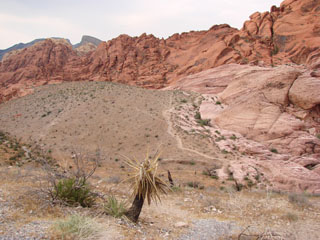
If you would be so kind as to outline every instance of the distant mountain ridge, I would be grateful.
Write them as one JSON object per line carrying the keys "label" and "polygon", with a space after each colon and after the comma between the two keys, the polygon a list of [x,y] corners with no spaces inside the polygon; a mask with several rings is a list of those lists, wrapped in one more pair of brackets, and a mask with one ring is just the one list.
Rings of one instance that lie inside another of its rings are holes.
{"label": "distant mountain ridge", "polygon": [[[32,46],[36,43],[47,39],[49,38],[39,38],[27,43],[19,43],[12,46],[6,49],[4,49],[0,50],[0,61],[2,60],[3,56],[7,53],[12,52],[10,51],[22,49]],[[69,44],[73,46],[74,50],[75,49],[84,45],[90,43],[96,46],[97,46],[100,44],[101,40],[91,36],[85,35],[83,35],[81,40],[82,41],[78,43],[73,45],[72,44],[69,39],[61,38],[57,37],[53,37],[50,39],[65,39]]]}
{"label": "distant mountain ridge", "polygon": [[78,43],[74,45],[73,44],[73,48],[77,48],[85,44],[90,43],[96,46],[98,46],[102,41],[99,39],[91,36],[85,35],[83,35],[80,43]]}

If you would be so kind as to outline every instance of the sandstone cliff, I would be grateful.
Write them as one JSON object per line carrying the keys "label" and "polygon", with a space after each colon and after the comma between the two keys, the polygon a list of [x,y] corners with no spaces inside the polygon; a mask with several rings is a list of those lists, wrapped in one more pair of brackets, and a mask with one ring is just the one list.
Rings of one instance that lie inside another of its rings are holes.
{"label": "sandstone cliff", "polygon": [[[50,39],[40,42],[31,47],[12,53],[0,62],[0,103],[16,96],[21,96],[32,91],[32,86],[47,84],[64,81],[92,80],[97,81],[112,81],[152,88],[161,88],[172,84],[182,77],[225,64],[231,63],[252,64],[262,66],[288,64],[301,64],[309,66],[315,66],[319,60],[320,52],[319,48],[320,36],[320,2],[313,0],[285,0],[280,7],[273,6],[269,12],[251,14],[250,19],[245,22],[242,29],[238,30],[227,25],[214,26],[207,31],[192,31],[187,33],[175,34],[167,39],[159,39],[151,35],[144,34],[138,37],[133,37],[122,35],[107,42],[102,42],[97,49],[91,48],[90,44],[76,52],[69,43],[57,42]],[[320,72],[314,71],[315,76]]]}

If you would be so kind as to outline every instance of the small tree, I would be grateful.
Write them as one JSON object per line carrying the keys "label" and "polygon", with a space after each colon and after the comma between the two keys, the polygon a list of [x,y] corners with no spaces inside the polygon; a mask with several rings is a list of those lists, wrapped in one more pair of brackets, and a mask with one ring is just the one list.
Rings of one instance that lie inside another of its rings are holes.
{"label": "small tree", "polygon": [[128,218],[134,222],[137,222],[143,206],[145,198],[150,206],[152,200],[156,202],[161,200],[160,197],[160,193],[166,194],[169,188],[166,183],[156,176],[157,172],[158,162],[160,154],[156,154],[154,158],[149,159],[149,154],[147,154],[143,162],[140,163],[137,159],[130,159],[126,157],[126,164],[132,168],[133,170],[130,177],[126,180],[131,182],[131,186],[133,190],[132,195],[133,202],[130,208],[125,214]]}

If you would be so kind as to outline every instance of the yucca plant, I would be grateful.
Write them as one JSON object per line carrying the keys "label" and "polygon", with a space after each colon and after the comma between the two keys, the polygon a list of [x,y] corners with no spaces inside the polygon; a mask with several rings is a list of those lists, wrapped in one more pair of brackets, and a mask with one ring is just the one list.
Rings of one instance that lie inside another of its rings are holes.
{"label": "yucca plant", "polygon": [[133,203],[129,209],[125,214],[128,218],[134,222],[137,222],[143,206],[145,199],[150,206],[151,201],[160,201],[160,193],[166,194],[169,188],[167,184],[160,179],[160,178],[156,176],[157,172],[158,162],[160,154],[156,154],[153,158],[149,159],[149,155],[147,152],[146,158],[141,162],[134,158],[132,159],[125,157],[125,161],[127,165],[131,167],[133,171],[127,180],[127,181],[131,182],[131,186],[133,190],[131,198],[133,199]]}

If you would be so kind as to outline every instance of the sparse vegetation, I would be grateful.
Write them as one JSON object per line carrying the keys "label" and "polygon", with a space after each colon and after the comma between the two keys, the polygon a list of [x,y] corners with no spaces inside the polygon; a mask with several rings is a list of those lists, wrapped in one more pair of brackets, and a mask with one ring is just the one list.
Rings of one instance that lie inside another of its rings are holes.
{"label": "sparse vegetation", "polygon": [[54,188],[52,192],[56,199],[58,199],[69,205],[74,206],[78,204],[82,206],[83,207],[91,207],[93,204],[95,200],[95,195],[91,193],[91,189],[90,187],[83,178],[78,179],[74,178],[66,178],[58,181]]}
{"label": "sparse vegetation", "polygon": [[211,175],[210,177],[213,179],[218,180],[219,178],[219,176],[217,175]]}
{"label": "sparse vegetation", "polygon": [[232,140],[236,140],[237,139],[236,135],[232,134],[233,135],[229,138]]}
{"label": "sparse vegetation", "polygon": [[91,207],[94,203],[96,198],[96,194],[92,190],[88,180],[94,173],[99,163],[99,156],[98,152],[95,156],[91,157],[87,155],[76,153],[78,154],[74,154],[73,165],[66,166],[63,171],[59,172],[52,165],[52,163],[48,163],[48,159],[43,159],[45,164],[44,169],[46,173],[46,182],[45,187],[42,187],[41,191],[47,194],[47,195],[53,203],[61,203],[72,206],[76,206],[79,205],[83,207]]}
{"label": "sparse vegetation", "polygon": [[310,205],[310,203],[306,195],[302,194],[292,193],[288,195],[288,199],[290,203],[302,208],[309,207]]}
{"label": "sparse vegetation", "polygon": [[196,165],[196,162],[193,160],[189,162],[190,164],[190,165],[194,166],[192,165]]}
{"label": "sparse vegetation", "polygon": [[210,126],[210,119],[202,119],[201,116],[200,112],[197,111],[195,115],[194,114],[194,118],[195,118],[197,123],[201,126],[203,127],[204,126]]}
{"label": "sparse vegetation", "polygon": [[223,149],[221,152],[224,154],[228,154],[229,152],[227,150]]}
{"label": "sparse vegetation", "polygon": [[81,240],[81,239],[85,240],[96,239],[99,235],[99,231],[101,231],[101,228],[95,219],[77,214],[70,216],[63,220],[58,221],[54,224],[53,228],[55,237],[53,238],[58,239],[72,239]]}
{"label": "sparse vegetation", "polygon": [[197,111],[195,115],[194,114],[194,118],[197,120],[200,120],[201,118],[200,112]]}
{"label": "sparse vegetation", "polygon": [[274,153],[278,153],[278,150],[274,148],[271,148],[270,151]]}
{"label": "sparse vegetation", "polygon": [[217,138],[214,140],[217,142],[224,140],[226,140],[225,136],[221,136]]}
{"label": "sparse vegetation", "polygon": [[204,126],[211,126],[210,123],[210,119],[198,119],[197,122],[199,125],[203,127]]}
{"label": "sparse vegetation", "polygon": [[199,188],[200,187],[200,183],[196,181],[191,181],[193,182],[189,181],[191,182],[187,182],[187,186],[193,188]]}
{"label": "sparse vegetation", "polygon": [[293,213],[289,213],[285,214],[282,218],[282,219],[287,220],[290,222],[295,222],[299,220],[297,219],[299,219],[297,215]]}
{"label": "sparse vegetation", "polygon": [[125,214],[126,210],[126,203],[123,201],[118,201],[116,197],[114,196],[109,196],[105,204],[104,205],[104,209],[105,213],[112,216],[116,218],[120,218],[121,217]]}
{"label": "sparse vegetation", "polygon": [[[99,129],[101,136],[108,135],[115,148],[111,148],[108,142],[102,139],[105,149],[112,149],[103,161],[103,168],[98,168],[88,184],[90,190],[96,192],[100,196],[111,196],[104,201],[97,198],[92,208],[72,208],[59,203],[65,202],[56,198],[53,205],[40,195],[31,195],[29,202],[33,204],[32,209],[21,195],[28,196],[24,190],[35,188],[38,183],[33,181],[34,177],[39,177],[42,173],[41,169],[37,169],[39,163],[35,161],[20,168],[13,166],[9,168],[6,164],[2,164],[0,177],[1,203],[10,204],[6,201],[13,199],[14,204],[8,206],[14,211],[6,218],[6,214],[0,214],[3,219],[0,230],[3,234],[3,226],[12,223],[19,227],[26,222],[30,222],[30,226],[38,228],[37,222],[41,222],[40,227],[51,223],[52,219],[61,218],[64,214],[85,213],[89,216],[104,213],[99,220],[103,225],[104,238],[122,237],[130,239],[141,239],[146,236],[152,238],[163,237],[165,233],[170,233],[169,238],[179,238],[182,231],[189,232],[192,226],[177,229],[174,225],[177,221],[182,221],[188,224],[199,217],[219,220],[234,221],[236,225],[253,224],[256,229],[246,234],[260,233],[266,228],[276,231],[283,228],[285,232],[298,227],[297,232],[310,226],[314,230],[318,229],[319,215],[313,214],[319,211],[316,196],[309,197],[313,205],[306,208],[296,207],[302,205],[293,201],[289,203],[289,194],[267,194],[263,189],[264,185],[275,187],[262,173],[256,172],[252,169],[245,169],[251,173],[235,186],[235,181],[225,181],[224,170],[228,163],[241,156],[234,154],[222,155],[218,147],[212,145],[212,138],[228,139],[228,152],[236,143],[231,134],[224,130],[219,131],[212,128],[202,128],[195,122],[193,115],[199,109],[194,109],[191,105],[194,99],[188,98],[188,105],[183,105],[183,111],[176,116],[170,115],[172,121],[179,120],[187,124],[181,129],[176,121],[172,126],[172,133],[181,137],[183,147],[196,150],[192,152],[182,151],[178,149],[175,141],[160,127],[160,131],[154,130],[158,125],[166,127],[164,123],[152,125],[153,118],[161,117],[161,113],[155,115],[156,109],[150,115],[150,105],[142,106],[148,111],[140,111],[136,113],[143,118],[139,125],[139,134],[129,132],[127,128],[123,130],[121,120],[125,115],[114,114],[120,111],[125,112],[125,106],[130,103],[125,102],[121,109],[111,112],[113,96],[108,96],[100,102],[105,103],[101,113],[114,115],[113,121],[100,122],[97,115],[93,115],[94,124],[90,126],[90,111],[85,111],[84,115],[88,121],[84,124],[79,122],[68,122],[68,108],[78,104],[65,104],[62,118],[64,125],[58,128],[52,126],[49,132],[50,138],[45,137],[39,142],[47,155],[51,149],[53,154],[64,153],[68,160],[59,159],[60,166],[55,167],[50,164],[54,170],[57,185],[76,179],[70,171],[76,172],[76,166],[70,158],[70,139],[85,139],[87,146],[79,142],[78,146],[93,152],[92,143],[96,145],[94,130]],[[168,204],[168,208],[164,207],[151,205],[142,216],[142,224],[135,225],[128,223],[126,219],[115,219],[111,216],[120,217],[129,212],[121,206],[131,188],[121,180],[126,178],[129,168],[121,169],[123,162],[118,159],[120,154],[130,154],[138,156],[146,146],[141,140],[148,133],[150,145],[157,141],[165,144],[165,159],[159,163],[158,174],[167,182],[165,170],[169,169],[173,172],[175,186],[170,186],[173,193],[163,203]],[[11,157],[18,159],[19,147],[15,144],[2,139],[3,143],[0,147],[0,158],[5,155],[5,162]],[[61,230],[55,229],[55,235],[51,239],[78,239],[77,234],[57,234]],[[54,117],[58,109],[52,109],[52,114],[48,117],[40,120],[39,116],[46,111],[40,110],[35,116],[35,120],[50,124],[49,118]],[[255,185],[259,180],[259,176],[264,183],[259,185],[259,189],[249,190],[250,178]],[[172,104],[173,114],[175,105],[179,105],[182,95],[177,95]],[[76,127],[77,134],[71,135],[67,128],[72,125]],[[217,159],[209,160],[198,154],[195,151]],[[214,163],[220,164],[220,170],[212,169]],[[40,229],[39,234],[50,237],[45,231]],[[211,138],[203,139],[203,134],[208,134]],[[191,121],[185,121],[184,116],[189,116]],[[236,166],[228,166],[232,172]],[[312,164],[303,167],[313,169]],[[219,179],[217,172],[221,175],[219,182],[213,179]],[[240,194],[235,190],[244,188]],[[238,174],[234,173],[234,178],[238,179]],[[206,191],[198,190],[206,186]],[[78,202],[73,206],[82,206]],[[52,142],[51,137],[58,137]],[[29,128],[34,131],[34,125]],[[232,174],[228,179],[234,179]],[[81,109],[85,109],[87,102]],[[169,145],[166,141],[170,137]],[[163,228],[166,232],[160,233]],[[90,135],[86,129],[91,130]],[[59,141],[65,143],[64,147]],[[240,239],[245,239],[244,234]],[[189,134],[183,134],[183,130]],[[75,140],[72,144],[78,144]],[[134,142],[131,146],[128,142]],[[128,116],[132,113],[127,111]],[[96,124],[97,128],[91,127]],[[118,107],[118,103],[113,106]],[[90,92],[85,94],[89,96]]]}
{"label": "sparse vegetation", "polygon": [[172,186],[171,189],[173,192],[181,192],[182,191],[180,187],[178,186]]}

